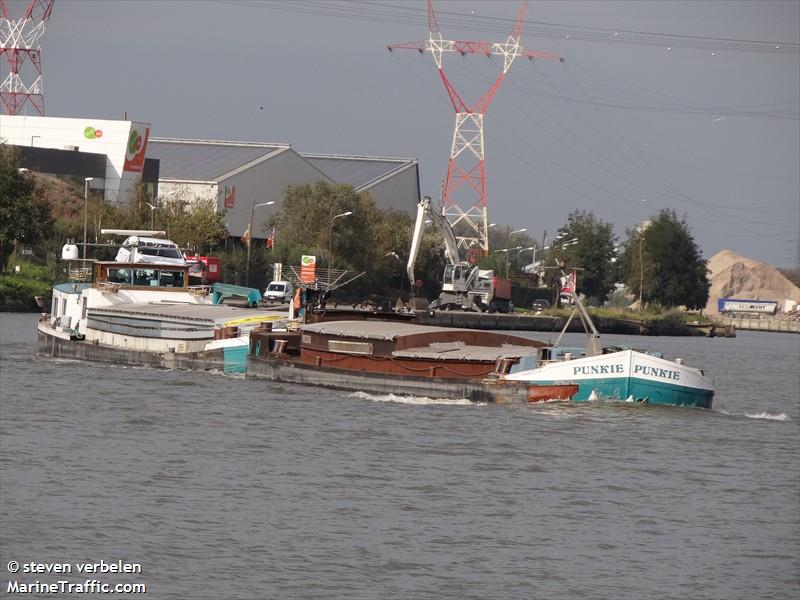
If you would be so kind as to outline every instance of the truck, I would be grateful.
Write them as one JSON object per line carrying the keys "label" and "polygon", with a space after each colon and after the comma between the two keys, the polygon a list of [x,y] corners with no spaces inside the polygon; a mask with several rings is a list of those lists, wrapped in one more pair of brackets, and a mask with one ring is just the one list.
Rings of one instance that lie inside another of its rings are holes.
{"label": "truck", "polygon": [[407,266],[408,281],[415,282],[414,268],[421,241],[422,231],[427,217],[442,234],[445,242],[445,254],[447,262],[442,279],[442,290],[438,298],[430,303],[429,308],[446,310],[453,309],[471,310],[482,312],[488,311],[507,312],[512,311],[510,280],[496,277],[493,271],[481,269],[476,265],[460,259],[456,236],[441,209],[432,209],[430,196],[425,196],[418,204],[415,224]]}
{"label": "truck", "polygon": [[220,282],[221,276],[221,261],[219,257],[207,256],[201,256],[187,252],[184,254],[186,262],[190,267],[189,272],[190,282],[194,284],[211,284]]}

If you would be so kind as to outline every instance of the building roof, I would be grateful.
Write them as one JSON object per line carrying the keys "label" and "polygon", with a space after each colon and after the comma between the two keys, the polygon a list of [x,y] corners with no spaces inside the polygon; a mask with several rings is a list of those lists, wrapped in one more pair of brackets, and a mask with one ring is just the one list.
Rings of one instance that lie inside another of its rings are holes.
{"label": "building roof", "polygon": [[160,161],[159,179],[186,181],[215,181],[231,171],[265,158],[274,153],[289,148],[288,144],[269,143],[271,144],[236,142],[158,138],[151,138],[148,142],[147,155]]}
{"label": "building roof", "polygon": [[387,177],[416,163],[416,159],[402,158],[390,158],[300,153],[301,156],[334,181],[351,185],[357,191],[367,188],[371,185]]}
{"label": "building roof", "polygon": [[[286,143],[258,143],[161,138],[155,137],[149,140],[147,153],[149,158],[160,160],[160,179],[183,181],[217,181],[232,171],[268,158],[275,153],[291,147]],[[415,164],[417,159],[304,153],[298,154],[325,176],[336,182],[352,185],[356,191],[361,191]]]}

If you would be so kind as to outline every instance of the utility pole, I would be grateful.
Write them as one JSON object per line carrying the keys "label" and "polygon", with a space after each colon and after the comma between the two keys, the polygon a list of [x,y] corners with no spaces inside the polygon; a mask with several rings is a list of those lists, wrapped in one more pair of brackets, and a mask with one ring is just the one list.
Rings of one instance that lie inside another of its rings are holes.
{"label": "utility pole", "polygon": [[245,284],[248,288],[250,284],[250,273],[251,255],[252,237],[253,239],[252,231],[255,209],[262,206],[275,205],[275,200],[257,204],[255,202],[255,198],[253,198],[250,217],[247,230],[246,230],[245,235],[247,236],[246,241],[247,252],[246,257],[246,271]]}
{"label": "utility pole", "polygon": [[[30,0],[22,18],[17,20],[12,19],[6,0],[0,0],[0,56],[4,57],[8,68],[8,74],[0,84],[0,105],[8,115],[24,114],[24,108],[27,103],[31,104],[38,115],[44,116],[44,96],[41,60],[42,50],[40,41],[44,34],[53,6],[54,0]],[[27,59],[33,68],[29,75],[35,78],[26,85],[21,74]]]}
{"label": "utility pole", "polygon": [[[463,235],[457,235],[458,247],[468,249],[476,246],[485,257],[489,253],[484,134],[484,116],[501,85],[513,61],[518,57],[563,60],[556,55],[544,52],[524,50],[520,43],[521,34],[526,5],[524,0],[505,43],[447,40],[443,38],[431,0],[428,0],[428,21],[429,37],[426,41],[389,45],[387,50],[403,49],[416,50],[421,53],[429,52],[433,57],[441,79],[455,112],[455,127],[442,195],[443,213],[453,229]],[[468,107],[446,75],[443,66],[443,53],[457,53],[463,55],[475,53],[487,56],[498,55],[503,57],[503,68],[492,85],[474,105]]]}

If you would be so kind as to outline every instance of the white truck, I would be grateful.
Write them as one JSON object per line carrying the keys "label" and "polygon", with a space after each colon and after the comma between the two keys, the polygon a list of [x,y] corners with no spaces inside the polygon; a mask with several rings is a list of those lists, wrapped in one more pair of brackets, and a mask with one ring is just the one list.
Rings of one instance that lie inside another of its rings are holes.
{"label": "white truck", "polygon": [[460,260],[456,238],[451,226],[442,212],[431,208],[431,199],[428,195],[418,203],[417,214],[407,266],[407,274],[412,285],[415,280],[414,269],[426,216],[442,232],[445,243],[445,253],[448,263],[445,268],[442,281],[442,289],[439,298],[430,303],[429,308],[472,310],[483,312],[489,310],[509,313],[512,308],[510,293],[510,281],[496,278],[492,270],[483,270],[465,261]]}

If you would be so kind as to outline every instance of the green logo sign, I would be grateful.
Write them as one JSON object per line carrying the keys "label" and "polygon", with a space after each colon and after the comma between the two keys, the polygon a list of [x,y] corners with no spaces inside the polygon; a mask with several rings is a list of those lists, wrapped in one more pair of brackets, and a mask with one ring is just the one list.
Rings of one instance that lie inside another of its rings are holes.
{"label": "green logo sign", "polygon": [[102,137],[103,133],[101,129],[96,129],[88,125],[83,131],[84,137],[91,140],[96,139]]}

